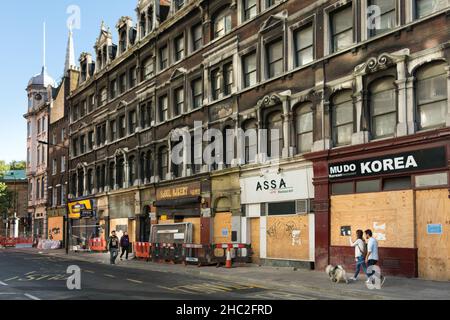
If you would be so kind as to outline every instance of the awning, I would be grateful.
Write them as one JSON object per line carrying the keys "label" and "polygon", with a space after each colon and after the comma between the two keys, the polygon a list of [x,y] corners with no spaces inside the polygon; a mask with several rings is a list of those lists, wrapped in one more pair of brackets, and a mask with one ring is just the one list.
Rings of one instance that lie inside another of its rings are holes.
{"label": "awning", "polygon": [[189,205],[198,204],[201,202],[201,196],[193,196],[191,197],[181,198],[177,199],[163,200],[156,201],[155,204],[156,207],[160,207],[175,208]]}

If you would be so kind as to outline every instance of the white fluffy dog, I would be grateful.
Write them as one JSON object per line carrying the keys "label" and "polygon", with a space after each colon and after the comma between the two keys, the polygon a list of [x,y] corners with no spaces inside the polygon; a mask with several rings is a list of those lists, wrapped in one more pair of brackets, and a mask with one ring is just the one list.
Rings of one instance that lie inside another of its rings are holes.
{"label": "white fluffy dog", "polygon": [[332,282],[337,283],[344,281],[348,284],[348,280],[347,278],[345,269],[340,265],[335,266],[331,265],[328,265],[326,268],[325,272],[326,272]]}

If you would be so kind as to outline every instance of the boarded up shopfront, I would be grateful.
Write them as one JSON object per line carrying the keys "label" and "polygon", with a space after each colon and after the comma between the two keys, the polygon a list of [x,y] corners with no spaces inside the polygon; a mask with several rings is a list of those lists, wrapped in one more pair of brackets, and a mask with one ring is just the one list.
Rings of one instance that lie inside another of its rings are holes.
{"label": "boarded up shopfront", "polygon": [[354,240],[357,229],[371,229],[379,244],[379,265],[383,273],[438,280],[450,280],[450,244],[448,236],[448,218],[450,209],[447,149],[444,145],[428,145],[422,149],[397,150],[392,153],[380,152],[372,156],[341,162],[329,164],[329,177],[331,181],[330,232],[331,237],[330,252],[330,263],[335,264],[342,264],[349,268],[354,269],[354,250],[349,245],[348,235],[351,234]]}
{"label": "boarded up shopfront", "polygon": [[209,207],[208,200],[202,197],[202,182],[190,182],[188,183],[175,185],[158,188],[156,191],[156,200],[155,205],[158,224],[192,223],[192,242],[205,244],[210,243],[210,217],[202,217],[202,209]]}
{"label": "boarded up shopfront", "polygon": [[314,193],[312,183],[312,168],[301,169],[285,168],[281,170],[272,170],[268,169],[255,172],[251,175],[241,177],[241,199],[245,212],[245,217],[242,222],[242,237],[247,243],[251,243],[254,250],[254,262],[269,265],[313,267],[314,258],[314,216],[311,205],[311,198]]}
{"label": "boarded up shopfront", "polygon": [[136,238],[136,222],[135,220],[136,212],[139,212],[139,204],[137,192],[133,192],[123,193],[110,196],[109,200],[109,204],[110,232],[115,230],[118,237],[121,238],[124,232],[128,232],[130,242],[134,242]]}

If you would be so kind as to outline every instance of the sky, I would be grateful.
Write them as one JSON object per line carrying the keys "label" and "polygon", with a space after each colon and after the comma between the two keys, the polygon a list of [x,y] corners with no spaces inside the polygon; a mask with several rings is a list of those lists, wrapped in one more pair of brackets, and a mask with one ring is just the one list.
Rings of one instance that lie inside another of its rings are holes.
{"label": "sky", "polygon": [[[26,159],[26,121],[23,117],[27,110],[26,86],[31,77],[40,73],[43,63],[43,23],[46,23],[46,63],[49,75],[59,82],[63,73],[68,33],[67,20],[79,22],[79,30],[76,24],[73,32],[75,51],[75,56],[77,61],[81,52],[91,52],[95,58],[93,46],[99,34],[102,20],[111,28],[113,39],[117,44],[117,34],[115,26],[121,16],[130,16],[136,22],[136,15],[135,10],[138,0],[23,0],[21,1],[2,1],[2,8],[0,12],[0,20],[3,26],[0,31],[0,160],[10,161]],[[78,20],[76,12],[80,12]]]}

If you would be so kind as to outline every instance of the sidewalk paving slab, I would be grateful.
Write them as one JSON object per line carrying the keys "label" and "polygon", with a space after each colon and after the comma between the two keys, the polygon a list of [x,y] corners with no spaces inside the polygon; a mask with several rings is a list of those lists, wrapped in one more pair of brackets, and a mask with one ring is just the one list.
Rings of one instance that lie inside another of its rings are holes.
{"label": "sidewalk paving slab", "polygon": [[[156,263],[133,259],[126,261],[117,260],[117,267],[130,268],[152,271],[194,275],[221,280],[245,282],[266,287],[305,292],[311,291],[343,298],[357,299],[386,300],[450,300],[450,282],[443,282],[388,276],[382,290],[371,290],[366,287],[362,275],[357,282],[341,283],[337,284],[330,282],[325,272],[279,267],[258,266],[253,264],[239,265],[231,269],[211,267],[203,267]],[[68,259],[96,263],[109,264],[109,253],[71,253],[67,256],[64,250],[15,249],[22,252],[48,255]]]}

